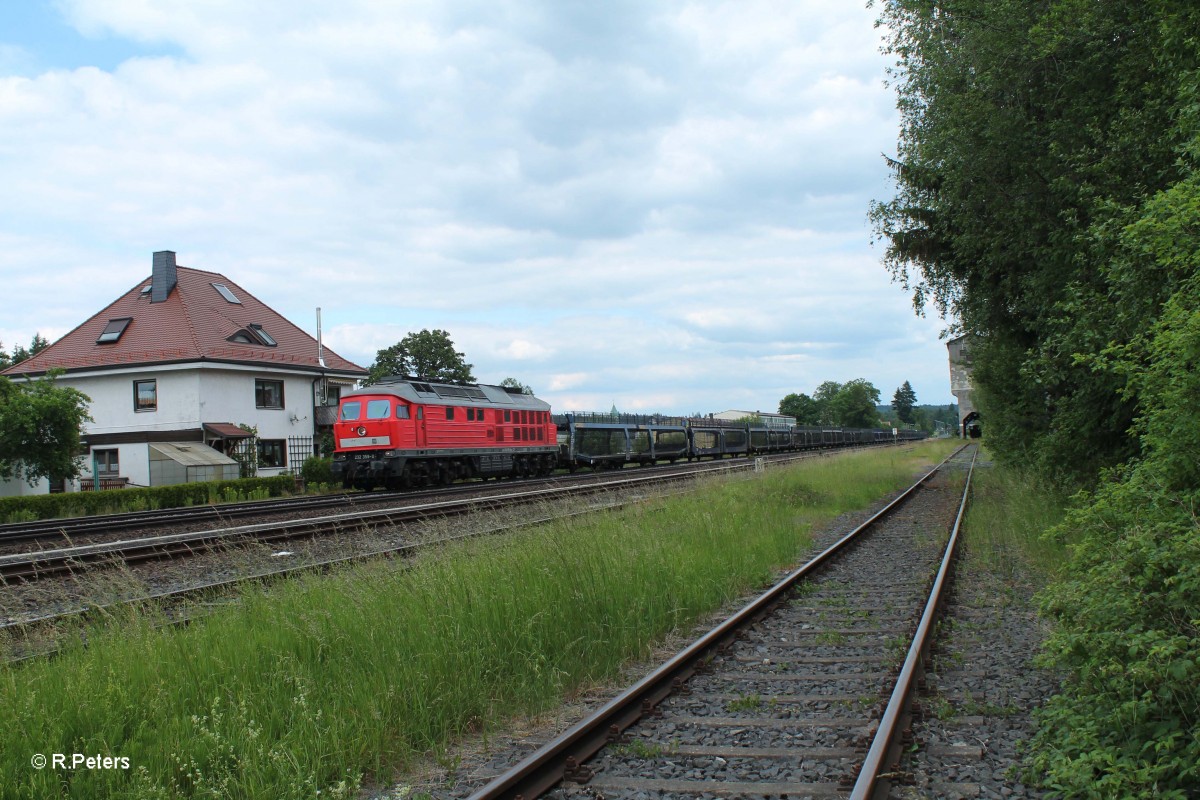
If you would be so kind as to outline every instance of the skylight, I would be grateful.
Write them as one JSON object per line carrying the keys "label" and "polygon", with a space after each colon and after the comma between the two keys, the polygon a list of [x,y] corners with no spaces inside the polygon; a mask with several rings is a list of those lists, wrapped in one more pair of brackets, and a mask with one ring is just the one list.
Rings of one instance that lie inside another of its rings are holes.
{"label": "skylight", "polygon": [[106,326],[97,340],[97,344],[105,344],[114,343],[119,340],[133,318],[121,318],[111,319]]}
{"label": "skylight", "polygon": [[241,304],[241,301],[232,292],[228,287],[223,284],[217,283],[213,283],[212,286],[221,294],[224,299],[230,303],[237,304]]}

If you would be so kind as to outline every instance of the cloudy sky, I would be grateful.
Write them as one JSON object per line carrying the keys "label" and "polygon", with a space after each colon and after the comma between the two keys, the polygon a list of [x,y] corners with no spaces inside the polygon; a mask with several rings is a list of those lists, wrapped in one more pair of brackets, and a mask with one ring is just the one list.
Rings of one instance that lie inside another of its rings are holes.
{"label": "cloudy sky", "polygon": [[327,345],[365,367],[377,351],[422,328],[446,328],[483,383],[515,376],[560,410],[609,409],[687,413],[738,409],[774,411],[785,394],[861,377],[876,384],[884,402],[908,379],[922,403],[952,403],[941,320],[916,318],[907,295],[884,270],[866,218],[869,200],[888,198],[892,189],[882,155],[895,153],[898,123],[872,12],[863,3],[820,0],[405,0],[290,0],[276,3],[233,0],[5,0],[0,7],[0,337],[8,350],[39,332],[53,341],[149,275],[153,250],[176,250],[181,265],[223,273],[314,334],[320,305]]}

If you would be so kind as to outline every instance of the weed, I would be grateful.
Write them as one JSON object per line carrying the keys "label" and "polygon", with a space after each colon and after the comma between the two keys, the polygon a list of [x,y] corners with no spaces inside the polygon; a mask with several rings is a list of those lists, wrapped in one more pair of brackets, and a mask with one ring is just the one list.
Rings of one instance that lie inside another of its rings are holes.
{"label": "weed", "polygon": [[762,707],[763,701],[759,694],[740,694],[735,698],[727,703],[727,710],[732,713],[747,711],[745,712],[757,711]]}

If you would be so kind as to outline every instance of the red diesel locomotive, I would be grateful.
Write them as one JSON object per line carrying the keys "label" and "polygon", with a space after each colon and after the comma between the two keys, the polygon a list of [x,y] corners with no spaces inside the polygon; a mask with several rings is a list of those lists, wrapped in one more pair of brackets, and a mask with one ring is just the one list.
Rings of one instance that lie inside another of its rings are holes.
{"label": "red diesel locomotive", "polygon": [[460,478],[549,475],[558,462],[557,428],[551,419],[549,403],[499,386],[439,384],[411,378],[395,378],[342,395],[334,428],[335,454],[331,468],[346,488],[403,488],[447,484]]}

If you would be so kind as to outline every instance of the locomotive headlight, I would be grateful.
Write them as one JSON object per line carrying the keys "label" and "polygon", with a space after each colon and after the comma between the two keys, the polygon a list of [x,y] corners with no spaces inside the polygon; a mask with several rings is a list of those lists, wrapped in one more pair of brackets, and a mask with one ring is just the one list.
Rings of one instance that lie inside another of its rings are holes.
{"label": "locomotive headlight", "polygon": [[366,435],[366,428],[363,426],[359,426],[356,430],[356,432],[360,437]]}

